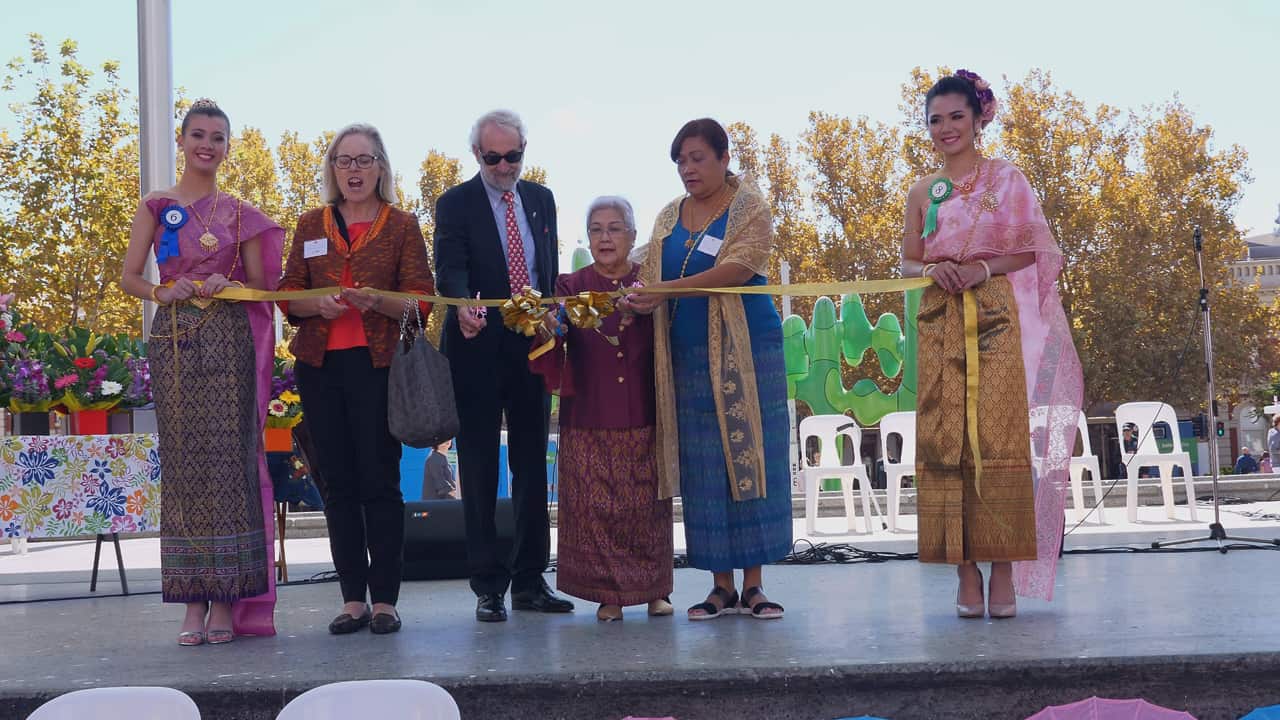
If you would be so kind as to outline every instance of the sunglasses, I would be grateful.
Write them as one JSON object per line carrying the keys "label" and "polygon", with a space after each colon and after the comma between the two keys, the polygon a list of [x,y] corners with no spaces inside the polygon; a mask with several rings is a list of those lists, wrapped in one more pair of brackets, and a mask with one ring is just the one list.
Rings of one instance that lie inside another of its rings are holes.
{"label": "sunglasses", "polygon": [[509,164],[513,165],[521,162],[523,155],[523,150],[513,150],[503,154],[499,154],[495,152],[482,153],[481,158],[486,165],[493,166],[504,160]]}

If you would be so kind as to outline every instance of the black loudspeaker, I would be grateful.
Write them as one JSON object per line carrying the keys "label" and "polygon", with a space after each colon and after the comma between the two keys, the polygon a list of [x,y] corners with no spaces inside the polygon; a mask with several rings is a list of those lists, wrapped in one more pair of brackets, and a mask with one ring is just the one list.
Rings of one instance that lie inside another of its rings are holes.
{"label": "black loudspeaker", "polygon": [[[405,503],[405,526],[404,553],[402,577],[406,581],[419,580],[464,579],[469,577],[463,502],[449,499]],[[514,533],[514,516],[510,498],[501,498],[497,500],[496,523],[498,557],[510,558]]]}

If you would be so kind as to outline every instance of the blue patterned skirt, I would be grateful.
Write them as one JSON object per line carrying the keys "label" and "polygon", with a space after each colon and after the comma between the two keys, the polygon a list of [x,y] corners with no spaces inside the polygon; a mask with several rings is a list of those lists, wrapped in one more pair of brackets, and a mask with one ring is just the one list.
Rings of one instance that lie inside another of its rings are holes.
{"label": "blue patterned skirt", "polygon": [[792,543],[792,503],[788,461],[789,426],[781,332],[775,316],[774,323],[751,323],[752,347],[765,438],[766,498],[737,502],[732,498],[709,374],[708,347],[703,333],[701,342],[681,342],[674,337],[671,353],[676,392],[683,515],[689,563],[696,568],[718,572],[761,565],[778,560],[790,552]]}

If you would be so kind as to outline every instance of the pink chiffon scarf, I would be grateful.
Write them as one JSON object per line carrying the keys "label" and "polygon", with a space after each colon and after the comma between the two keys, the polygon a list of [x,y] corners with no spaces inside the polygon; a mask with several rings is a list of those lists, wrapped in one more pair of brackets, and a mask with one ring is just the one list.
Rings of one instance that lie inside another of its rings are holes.
{"label": "pink chiffon scarf", "polygon": [[1082,370],[1058,292],[1057,282],[1064,260],[1030,184],[1015,165],[1000,159],[983,160],[973,192],[964,195],[957,192],[938,209],[938,230],[925,240],[924,263],[952,260],[962,262],[1030,252],[1035,254],[1035,263],[1008,276],[1013,287],[1019,320],[1029,410],[1042,408],[1046,418],[1045,430],[1032,436],[1032,463],[1034,468],[1037,560],[1014,563],[1015,588],[1019,595],[1052,600],[1059,547],[1063,537],[1065,496],[1069,487],[1069,468],[1083,397]]}
{"label": "pink chiffon scarf", "polygon": [[[275,290],[281,274],[285,233],[281,227],[251,205],[227,193],[214,193],[187,206],[188,220],[178,232],[180,254],[158,265],[161,281],[166,282],[182,277],[201,281],[218,272],[241,283],[245,280],[244,264],[237,256],[238,244],[257,237],[267,290]],[[233,604],[233,629],[237,635],[274,635],[274,609],[276,604],[274,494],[261,440],[270,395],[274,353],[273,304],[265,302],[245,302],[255,348],[259,433],[259,486],[263,512],[269,589],[265,594],[239,600]],[[146,202],[157,222],[153,247],[158,249],[163,229],[159,222],[160,213],[177,202],[166,198],[156,198]],[[207,230],[219,239],[218,246],[212,253],[202,247],[199,239]]]}

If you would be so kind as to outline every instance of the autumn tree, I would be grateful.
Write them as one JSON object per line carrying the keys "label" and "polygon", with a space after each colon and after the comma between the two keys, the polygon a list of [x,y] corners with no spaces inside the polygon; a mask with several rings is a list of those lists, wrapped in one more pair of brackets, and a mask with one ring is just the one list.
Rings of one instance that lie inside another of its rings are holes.
{"label": "autumn tree", "polygon": [[[775,252],[771,255],[769,277],[771,282],[780,282],[780,263],[785,260],[791,268],[790,282],[815,282],[832,280],[831,273],[822,261],[818,234],[802,183],[801,171],[795,163],[791,146],[777,134],[770,135],[768,146],[760,147],[755,130],[745,123],[736,122],[726,128],[731,140],[733,155],[741,172],[755,180],[769,201],[775,230]],[[815,298],[792,297],[792,312],[808,316]]]}
{"label": "autumn tree", "polygon": [[[434,274],[434,254],[432,250],[436,219],[435,214],[436,202],[445,191],[462,182],[462,164],[459,159],[450,157],[432,148],[420,165],[417,187],[419,195],[419,218],[428,248],[428,253]],[[434,308],[428,321],[428,336],[434,344],[439,345],[445,311],[445,307]],[[541,176],[545,179],[545,170]]]}
{"label": "autumn tree", "polygon": [[292,238],[293,224],[302,213],[320,206],[321,202],[320,193],[323,169],[324,155],[335,133],[328,131],[311,142],[303,140],[296,131],[286,131],[282,135],[276,149],[276,157],[279,174],[281,215],[278,221]]}
{"label": "autumn tree", "polygon": [[[78,60],[76,42],[66,39],[52,55],[39,34],[28,36],[30,56],[9,62],[0,89],[7,95],[16,121],[16,135],[0,134],[0,225],[4,231],[4,252],[0,260],[0,286],[16,294],[24,316],[51,330],[69,324],[87,325],[101,332],[139,332],[142,326],[138,303],[117,289],[132,216],[138,204],[139,170],[136,112],[129,92],[121,83],[117,61],[104,62],[97,74]],[[28,93],[31,99],[21,100],[14,96]]]}

